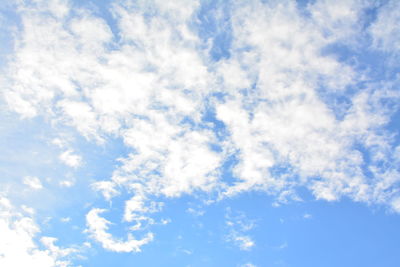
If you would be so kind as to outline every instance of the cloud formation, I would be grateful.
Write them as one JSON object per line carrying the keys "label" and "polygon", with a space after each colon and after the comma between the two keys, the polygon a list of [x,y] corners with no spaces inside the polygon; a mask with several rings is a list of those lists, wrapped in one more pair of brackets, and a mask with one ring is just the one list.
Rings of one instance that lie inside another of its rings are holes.
{"label": "cloud formation", "polygon": [[65,267],[70,266],[70,261],[66,258],[70,255],[77,252],[77,250],[73,248],[61,248],[54,244],[58,239],[51,237],[41,237],[41,243],[46,247],[42,250],[35,240],[40,231],[38,226],[30,215],[25,215],[16,211],[16,209],[8,199],[0,196],[0,229],[1,233],[0,246],[0,266],[22,266],[31,265],[43,267]]}
{"label": "cloud formation", "polygon": [[226,219],[226,225],[228,229],[228,234],[225,239],[229,242],[231,242],[241,250],[248,251],[252,249],[256,244],[252,237],[247,233],[255,227],[255,222],[247,218],[244,213],[240,212],[236,214],[232,214],[231,208],[229,208],[225,217]]}
{"label": "cloud formation", "polygon": [[23,178],[23,183],[29,187],[34,190],[38,190],[43,188],[42,184],[39,178],[37,177],[27,176]]}
{"label": "cloud formation", "polygon": [[111,234],[107,233],[108,225],[110,222],[103,218],[98,215],[106,210],[98,209],[93,209],[86,215],[88,229],[88,233],[106,249],[117,252],[139,252],[142,245],[143,245],[153,240],[153,235],[149,232],[143,239],[137,240],[129,233],[126,241],[122,241],[114,239]]}
{"label": "cloud formation", "polygon": [[[154,223],[151,214],[161,210],[163,205],[160,200],[204,192],[222,199],[252,190],[263,191],[274,196],[277,204],[299,200],[298,188],[306,188],[318,199],[333,201],[344,197],[370,204],[382,204],[399,213],[400,209],[399,180],[399,147],[395,139],[396,133],[387,128],[397,108],[399,79],[391,76],[386,80],[375,79],[373,71],[363,67],[362,57],[350,61],[331,51],[332,47],[345,47],[349,50],[366,49],[398,55],[398,4],[393,0],[379,8],[376,20],[369,26],[363,22],[366,10],[377,6],[363,1],[316,1],[301,8],[295,1],[264,1],[232,2],[229,8],[229,43],[226,49],[227,56],[216,59],[212,57],[214,39],[201,32],[199,14],[202,3],[198,1],[116,1],[109,7],[115,27],[94,12],[68,1],[53,0],[49,1],[21,1],[16,4],[22,27],[15,32],[15,51],[6,69],[3,96],[10,109],[18,113],[24,119],[41,117],[54,126],[70,127],[87,140],[100,146],[115,140],[121,140],[128,153],[119,158],[111,177],[93,182],[92,187],[110,201],[122,194],[127,194],[122,221],[132,223],[131,231],[143,230],[141,226]],[[99,215],[106,210],[95,206],[86,216],[88,234],[106,249],[118,252],[137,252],[154,238],[150,232],[142,239],[136,239],[130,232],[123,242],[107,232],[110,222]],[[78,168],[85,160],[68,147],[58,158],[69,167]],[[255,243],[247,236],[234,235],[233,239],[237,241],[241,249],[250,249]],[[25,177],[24,183],[34,189],[42,188],[39,178]],[[29,239],[35,231],[25,230]],[[42,259],[50,262],[53,258],[47,255]],[[225,6],[216,4],[219,13]],[[46,238],[45,243],[52,247],[52,241]],[[232,162],[230,170],[225,167]]]}

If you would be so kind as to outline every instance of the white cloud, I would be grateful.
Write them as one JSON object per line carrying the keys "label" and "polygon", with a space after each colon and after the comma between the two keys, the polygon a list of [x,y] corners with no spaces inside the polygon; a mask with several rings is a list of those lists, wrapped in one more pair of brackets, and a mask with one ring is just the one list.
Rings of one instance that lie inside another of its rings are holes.
{"label": "white cloud", "polygon": [[[234,86],[228,82],[226,87],[230,89],[229,96],[216,105],[217,118],[227,126],[230,134],[229,143],[239,162],[233,169],[237,182],[232,186],[227,187],[224,194],[228,196],[247,190],[260,189],[278,195],[278,200],[297,199],[294,189],[298,186],[307,186],[317,198],[332,201],[347,195],[358,201],[375,202],[386,202],[393,198],[382,191],[378,193],[375,183],[370,183],[362,169],[364,161],[362,152],[355,147],[360,144],[368,149],[372,147],[367,140],[381,140],[373,145],[385,150],[386,161],[391,152],[387,151],[391,137],[377,133],[388,121],[390,115],[377,99],[389,99],[385,94],[391,94],[397,99],[396,93],[377,92],[373,85],[368,89],[350,96],[341,93],[347,86],[353,86],[360,78],[351,67],[317,51],[321,51],[328,45],[333,44],[344,36],[332,36],[343,32],[339,29],[350,26],[353,35],[360,29],[359,18],[365,5],[357,1],[345,3],[352,5],[350,9],[325,1],[318,1],[313,5],[308,7],[312,13],[310,18],[303,16],[296,10],[294,3],[268,4],[255,3],[242,6],[233,17],[234,40],[232,46],[235,53],[223,64],[235,66],[235,77],[241,77],[246,83],[255,84],[255,88],[244,93],[242,88]],[[336,116],[336,107],[331,107],[324,99],[324,95],[347,97],[351,104],[342,118]],[[324,18],[321,13],[328,14],[328,25],[331,35],[321,30],[319,20]],[[387,186],[392,187],[400,178],[392,168],[393,180],[385,182]],[[373,179],[377,182],[384,179],[384,175],[376,173]],[[347,17],[346,12],[350,12],[352,17]],[[222,71],[223,81],[227,79]],[[252,47],[249,52],[245,47]]]}
{"label": "white cloud", "polygon": [[282,244],[277,247],[277,249],[281,250],[287,248],[288,246],[288,245],[286,242]]}
{"label": "white cloud", "polygon": [[61,220],[59,221],[66,223],[70,222],[71,220],[71,218],[69,217],[64,217],[59,219]]}
{"label": "white cloud", "polygon": [[201,209],[189,208],[185,211],[197,217],[202,216],[205,214],[205,211]]}
{"label": "white cloud", "polygon": [[66,141],[61,138],[55,138],[51,140],[51,142],[52,144],[58,146],[56,147],[62,148],[66,146],[67,145]]}
{"label": "white cloud", "polygon": [[387,52],[395,53],[399,53],[400,47],[400,30],[398,26],[397,26],[400,22],[400,6],[398,1],[389,1],[378,9],[376,21],[371,25],[370,30],[371,34],[373,38],[373,44],[375,48],[380,49]]}
{"label": "white cloud", "polygon": [[39,190],[43,188],[42,184],[39,178],[37,177],[31,176],[27,176],[23,178],[23,183],[28,186],[32,189],[37,190]]}
{"label": "white cloud", "polygon": [[35,214],[35,210],[32,208],[25,205],[22,205],[21,208],[23,211],[32,216],[33,215]]}
{"label": "white cloud", "polygon": [[367,6],[367,2],[362,0],[341,0],[337,1],[321,0],[322,1],[317,1],[313,4],[308,5],[308,9],[310,12],[314,22],[321,28],[320,31],[324,33],[325,37],[332,41],[338,41],[347,42],[355,38],[363,26],[360,22],[361,16]]}
{"label": "white cloud", "polygon": [[115,196],[119,194],[119,193],[116,188],[115,190],[116,185],[115,183],[108,181],[100,181],[92,184],[92,188],[97,191],[100,191],[103,195],[106,200],[109,200]]}
{"label": "white cloud", "polygon": [[52,242],[44,242],[49,245],[45,250],[40,249],[36,243],[35,240],[40,231],[39,227],[30,216],[25,216],[17,212],[8,199],[0,196],[0,230],[1,234],[0,245],[0,266],[30,266],[28,265],[44,267],[63,267],[70,266],[68,260],[63,259],[71,254],[75,250],[71,249],[62,249],[53,244],[57,240],[49,237],[43,237],[42,240]]}
{"label": "white cloud", "polygon": [[59,182],[59,185],[62,187],[68,187],[66,188],[71,187],[73,186],[75,182],[70,180],[63,180]]}
{"label": "white cloud", "polygon": [[395,212],[400,212],[400,197],[396,197],[398,198],[393,199],[391,205],[392,207]]}
{"label": "white cloud", "polygon": [[238,235],[237,233],[233,233],[232,236],[229,237],[229,239],[237,245],[240,249],[241,250],[248,251],[252,249],[255,245],[255,243],[252,238],[246,235]]}
{"label": "white cloud", "polygon": [[106,211],[103,209],[93,209],[86,215],[87,224],[88,228],[87,231],[93,239],[100,243],[104,248],[111,251],[120,252],[137,252],[141,251],[141,247],[146,244],[153,240],[153,233],[147,233],[142,239],[138,240],[133,237],[129,232],[126,241],[121,241],[114,238],[111,234],[107,232],[110,222],[103,218],[98,215]]}
{"label": "white cloud", "polygon": [[[303,178],[315,176],[334,168],[343,157],[347,142],[337,131],[338,126],[333,114],[319,98],[312,86],[317,86],[317,79],[321,79],[328,88],[339,88],[351,82],[352,73],[351,69],[341,76],[339,69],[348,67],[340,64],[332,58],[319,56],[316,52],[328,42],[313,24],[300,16],[292,4],[285,4],[273,6],[257,4],[243,6],[234,17],[234,47],[238,52],[227,64],[241,64],[240,72],[246,72],[241,76],[258,78],[257,87],[248,97],[240,93],[241,87],[232,92],[229,100],[216,105],[217,116],[230,130],[233,149],[238,150],[239,164],[233,169],[239,181],[234,187],[227,190],[228,195],[253,188],[265,189],[272,192],[286,191],[290,188],[292,173],[299,173]],[[281,165],[290,167],[288,175],[279,175],[271,173],[272,169]],[[254,47],[253,52],[240,52],[246,46]],[[251,27],[244,27],[240,25],[254,25]]]}
{"label": "white cloud", "polygon": [[256,245],[255,242],[251,236],[246,233],[252,230],[255,226],[255,222],[247,218],[243,212],[237,212],[233,213],[229,207],[226,214],[226,224],[229,232],[226,237],[226,241],[232,243],[236,246],[241,250],[248,251],[252,249]]}
{"label": "white cloud", "polygon": [[[40,241],[46,248],[51,256],[56,259],[66,257],[70,255],[78,252],[78,249],[74,248],[61,248],[54,244],[57,240],[57,238],[51,237],[41,237]],[[56,261],[56,266],[68,266],[69,264],[68,262],[64,261]]]}
{"label": "white cloud", "polygon": [[65,164],[70,167],[76,168],[80,166],[82,163],[82,159],[80,155],[74,154],[74,151],[72,150],[66,150],[66,151],[60,154],[59,159]]}

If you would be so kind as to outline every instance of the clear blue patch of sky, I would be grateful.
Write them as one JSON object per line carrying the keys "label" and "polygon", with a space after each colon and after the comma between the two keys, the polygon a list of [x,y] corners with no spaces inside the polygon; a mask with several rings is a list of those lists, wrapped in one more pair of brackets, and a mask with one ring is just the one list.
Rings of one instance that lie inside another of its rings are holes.
{"label": "clear blue patch of sky", "polygon": [[308,9],[308,7],[314,4],[315,2],[315,0],[296,0],[296,5],[299,12],[301,14],[306,17],[310,17],[311,15]]}
{"label": "clear blue patch of sky", "polygon": [[289,223],[285,229],[287,233],[288,247],[285,257],[288,266],[381,266],[397,266],[399,259],[397,249],[400,245],[400,233],[397,229],[400,222],[400,218],[395,215],[386,214],[385,211],[374,211],[362,204],[358,204],[347,200],[343,200],[335,203],[329,203],[318,201],[308,204],[311,213],[313,217],[305,223]]}

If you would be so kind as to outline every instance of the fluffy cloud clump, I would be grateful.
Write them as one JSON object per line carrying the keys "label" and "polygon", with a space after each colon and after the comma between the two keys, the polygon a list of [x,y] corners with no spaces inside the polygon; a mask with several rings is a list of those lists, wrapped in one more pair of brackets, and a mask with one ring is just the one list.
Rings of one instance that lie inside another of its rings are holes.
{"label": "fluffy cloud clump", "polygon": [[68,256],[77,252],[77,249],[73,248],[60,248],[54,244],[58,239],[51,237],[41,237],[39,245],[35,240],[40,230],[31,215],[25,215],[22,213],[17,211],[16,209],[7,198],[0,197],[0,231],[2,236],[0,242],[0,266],[25,266],[29,265],[45,267],[65,267],[70,266],[70,261],[67,260]]}

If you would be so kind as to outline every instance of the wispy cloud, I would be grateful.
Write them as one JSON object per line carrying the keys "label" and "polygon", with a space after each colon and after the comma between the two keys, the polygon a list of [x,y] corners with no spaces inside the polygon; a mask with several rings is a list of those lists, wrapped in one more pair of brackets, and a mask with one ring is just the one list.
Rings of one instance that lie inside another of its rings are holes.
{"label": "wispy cloud", "polygon": [[23,183],[29,187],[34,190],[39,190],[43,188],[43,186],[39,178],[37,177],[31,176],[27,176],[23,178]]}
{"label": "wispy cloud", "polygon": [[247,218],[244,213],[240,212],[234,212],[228,207],[226,215],[226,225],[228,229],[228,233],[226,237],[227,241],[231,242],[241,250],[248,251],[252,249],[256,244],[252,237],[247,233],[255,227],[255,222]]}
{"label": "wispy cloud", "polygon": [[107,232],[110,222],[104,218],[99,216],[99,214],[105,212],[105,210],[99,209],[92,209],[87,215],[87,224],[88,228],[87,231],[93,239],[100,243],[104,248],[112,251],[119,252],[137,252],[141,251],[141,246],[150,242],[153,238],[153,233],[148,233],[143,239],[137,240],[129,233],[127,238],[125,241],[121,241],[114,238],[111,234]]}
{"label": "wispy cloud", "polygon": [[68,150],[64,152],[59,156],[59,157],[62,162],[68,166],[75,168],[79,167],[81,165],[82,159],[79,155],[75,154],[74,153],[72,150]]}

